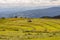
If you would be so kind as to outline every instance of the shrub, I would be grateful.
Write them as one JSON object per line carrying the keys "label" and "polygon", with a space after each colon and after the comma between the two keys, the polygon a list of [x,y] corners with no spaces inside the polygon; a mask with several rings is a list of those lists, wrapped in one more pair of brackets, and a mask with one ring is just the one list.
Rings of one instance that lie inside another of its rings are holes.
{"label": "shrub", "polygon": [[24,17],[19,17],[22,18]]}
{"label": "shrub", "polygon": [[31,18],[30,20],[29,18],[28,22],[32,22]]}
{"label": "shrub", "polygon": [[5,19],[5,17],[0,18],[3,19]]}
{"label": "shrub", "polygon": [[14,18],[18,18],[16,15]]}

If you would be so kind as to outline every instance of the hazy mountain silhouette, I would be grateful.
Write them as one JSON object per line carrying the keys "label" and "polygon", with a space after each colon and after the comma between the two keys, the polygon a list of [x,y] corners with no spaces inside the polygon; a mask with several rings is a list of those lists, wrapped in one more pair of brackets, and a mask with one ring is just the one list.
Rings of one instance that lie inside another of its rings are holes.
{"label": "hazy mountain silhouette", "polygon": [[53,16],[60,15],[60,7],[51,7],[53,8],[41,9],[29,10],[28,11],[20,12],[16,13],[17,16],[30,17],[35,17],[48,16]]}
{"label": "hazy mountain silhouette", "polygon": [[[60,7],[50,7],[52,8],[40,9],[29,10],[21,12],[20,11],[16,12],[12,11],[14,13],[9,12],[9,14],[4,14],[4,13],[2,14],[8,17],[12,17],[16,16],[21,17],[35,17],[48,16],[53,16],[60,15]],[[1,13],[0,16],[2,16]]]}

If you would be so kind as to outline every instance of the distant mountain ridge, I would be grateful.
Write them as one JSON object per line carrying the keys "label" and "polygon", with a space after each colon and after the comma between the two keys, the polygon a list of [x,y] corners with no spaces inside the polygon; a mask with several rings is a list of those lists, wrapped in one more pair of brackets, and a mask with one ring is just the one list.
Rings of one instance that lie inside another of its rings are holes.
{"label": "distant mountain ridge", "polygon": [[[9,17],[15,17],[13,16],[24,17],[36,17],[36,18],[44,16],[53,16],[60,15],[60,7],[50,7],[52,8],[40,9],[28,10],[27,11],[19,12],[20,11],[16,12],[12,11],[14,12],[10,14],[6,14],[6,15],[4,14],[6,16],[7,15]],[[2,16],[2,15],[1,14],[1,16]]]}
{"label": "distant mountain ridge", "polygon": [[17,16],[30,17],[35,17],[48,16],[53,16],[60,15],[60,7],[51,7],[53,8],[41,9],[29,10],[22,12],[18,13],[20,12],[16,13]]}

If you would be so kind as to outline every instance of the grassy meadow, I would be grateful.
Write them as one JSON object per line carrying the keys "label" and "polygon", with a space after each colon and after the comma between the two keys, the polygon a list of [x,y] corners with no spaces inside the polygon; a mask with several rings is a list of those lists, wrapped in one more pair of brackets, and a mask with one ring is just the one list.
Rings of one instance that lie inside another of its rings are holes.
{"label": "grassy meadow", "polygon": [[0,19],[0,40],[60,40],[60,19],[50,19],[36,18],[7,18],[5,19]]}

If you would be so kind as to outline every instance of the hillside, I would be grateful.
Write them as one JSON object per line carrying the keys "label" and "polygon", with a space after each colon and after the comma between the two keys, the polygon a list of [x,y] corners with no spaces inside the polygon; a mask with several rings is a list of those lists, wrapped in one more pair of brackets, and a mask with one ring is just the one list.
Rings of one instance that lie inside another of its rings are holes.
{"label": "hillside", "polygon": [[[0,19],[0,40],[60,40],[60,19],[45,19],[35,18],[31,19],[25,18],[9,18],[7,19]],[[32,21],[29,21],[30,20]]]}
{"label": "hillside", "polygon": [[[21,16],[24,17],[34,17],[38,18],[36,17],[47,16],[53,16],[60,15],[60,7],[53,7],[51,8],[41,9],[29,10],[21,12],[14,13],[13,15],[15,15],[19,17]],[[11,13],[10,15],[12,15]]]}
{"label": "hillside", "polygon": [[16,16],[21,17],[34,17],[38,18],[36,17],[47,16],[53,16],[60,15],[60,7],[51,7],[51,8],[39,9],[33,9],[32,11],[32,9],[24,11],[21,11],[23,10],[19,8],[15,9],[11,8],[12,9],[7,9],[4,11],[3,9],[3,13],[1,10],[0,15],[0,17],[12,17]]}

